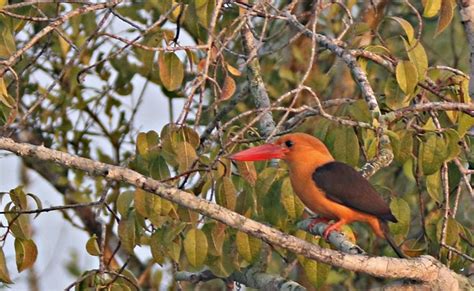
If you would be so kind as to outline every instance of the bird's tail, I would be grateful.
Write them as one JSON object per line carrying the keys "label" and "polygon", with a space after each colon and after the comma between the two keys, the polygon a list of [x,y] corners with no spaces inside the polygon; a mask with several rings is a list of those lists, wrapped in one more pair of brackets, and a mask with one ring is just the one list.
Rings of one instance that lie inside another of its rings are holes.
{"label": "bird's tail", "polygon": [[386,222],[380,220],[380,224],[385,238],[389,244],[393,249],[397,255],[401,258],[409,258],[408,256],[403,253],[403,252],[393,239],[389,231],[389,230],[388,226]]}

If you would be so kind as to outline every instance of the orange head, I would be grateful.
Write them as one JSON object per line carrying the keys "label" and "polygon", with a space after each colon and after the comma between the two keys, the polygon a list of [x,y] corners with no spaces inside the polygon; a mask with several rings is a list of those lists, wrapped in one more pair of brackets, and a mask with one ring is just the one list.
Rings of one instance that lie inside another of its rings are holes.
{"label": "orange head", "polygon": [[281,159],[288,163],[290,167],[299,164],[322,164],[334,160],[327,148],[320,140],[308,134],[302,133],[286,134],[279,138],[276,142],[262,145],[242,151],[230,156],[231,159],[239,161],[255,161],[275,159]]}

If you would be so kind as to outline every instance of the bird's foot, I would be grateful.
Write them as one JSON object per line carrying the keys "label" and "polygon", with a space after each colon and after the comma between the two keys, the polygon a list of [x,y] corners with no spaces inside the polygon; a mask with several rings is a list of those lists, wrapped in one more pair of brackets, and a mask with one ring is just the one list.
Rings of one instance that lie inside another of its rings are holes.
{"label": "bird's foot", "polygon": [[308,226],[308,229],[311,230],[316,224],[320,223],[324,223],[329,224],[330,219],[323,217],[315,217],[317,218],[313,218]]}
{"label": "bird's foot", "polygon": [[332,224],[326,228],[326,229],[323,233],[323,238],[327,241],[329,236],[332,231],[340,231],[340,227],[346,223],[346,222],[341,220],[337,222],[333,224]]}

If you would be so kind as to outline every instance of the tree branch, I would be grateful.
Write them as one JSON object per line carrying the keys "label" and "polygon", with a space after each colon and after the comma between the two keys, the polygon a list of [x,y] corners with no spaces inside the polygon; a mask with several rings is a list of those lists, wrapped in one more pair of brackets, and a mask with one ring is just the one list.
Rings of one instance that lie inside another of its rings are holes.
{"label": "tree branch", "polygon": [[463,288],[474,288],[473,284],[466,278],[452,271],[431,256],[421,256],[415,259],[403,259],[384,257],[370,257],[363,255],[353,255],[319,247],[303,240],[277,230],[236,213],[214,203],[198,197],[190,193],[162,183],[126,168],[107,164],[39,146],[16,142],[9,138],[0,137],[0,149],[15,153],[23,157],[30,157],[45,161],[51,161],[66,167],[84,171],[93,176],[103,176],[109,181],[123,182],[155,194],[165,199],[214,219],[234,228],[256,237],[272,245],[284,248],[297,254],[334,266],[357,272],[363,272],[377,277],[394,278],[406,278],[426,282],[438,289],[447,290],[459,290]]}
{"label": "tree branch", "polygon": [[469,45],[470,53],[470,70],[469,91],[470,98],[474,100],[474,41],[474,0],[457,0],[460,9],[460,13],[466,34]]}
{"label": "tree branch", "polygon": [[227,278],[221,278],[212,273],[210,270],[205,270],[197,273],[185,272],[177,272],[174,278],[178,281],[189,281],[194,283],[203,282],[215,279],[231,280],[242,284],[248,287],[252,288],[268,290],[287,290],[302,291],[307,289],[292,280],[285,279],[279,276],[260,272],[254,266],[243,270],[234,272]]}
{"label": "tree branch", "polygon": [[[244,49],[248,58],[247,60],[248,64],[248,76],[250,91],[254,98],[254,102],[257,109],[264,108],[270,108],[271,104],[261,73],[259,61],[257,57],[257,49],[255,43],[254,37],[247,23],[241,28]],[[275,123],[270,111],[265,113],[260,117],[259,127],[261,134],[267,138],[275,128]]]}
{"label": "tree branch", "polygon": [[39,32],[32,38],[21,48],[11,55],[7,60],[0,62],[4,67],[0,68],[0,77],[2,77],[8,69],[8,67],[13,66],[24,53],[31,48],[46,35],[52,31],[71,18],[76,16],[94,11],[113,7],[122,1],[120,0],[115,0],[109,2],[101,3],[93,5],[80,7],[60,17],[44,28]]}
{"label": "tree branch", "polygon": [[[337,231],[332,231],[328,237],[328,242],[332,245],[337,249],[345,253],[352,254],[367,254],[362,248],[346,239],[346,237],[341,232]],[[312,223],[314,218],[308,218],[297,223],[297,227],[314,235],[320,236],[322,237],[324,232],[329,225],[325,223],[321,222],[317,223],[313,225]]]}

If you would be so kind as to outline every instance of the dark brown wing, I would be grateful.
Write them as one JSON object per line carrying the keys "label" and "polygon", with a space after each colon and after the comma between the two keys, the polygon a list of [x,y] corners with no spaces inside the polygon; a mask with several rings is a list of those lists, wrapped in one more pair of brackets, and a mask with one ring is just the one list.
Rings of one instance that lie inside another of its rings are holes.
{"label": "dark brown wing", "polygon": [[313,180],[318,188],[322,190],[326,193],[326,197],[333,201],[359,211],[373,215],[384,221],[388,221],[397,222],[388,205],[381,197],[367,180],[358,172],[349,165],[339,162],[329,162],[317,168],[312,176]]}

